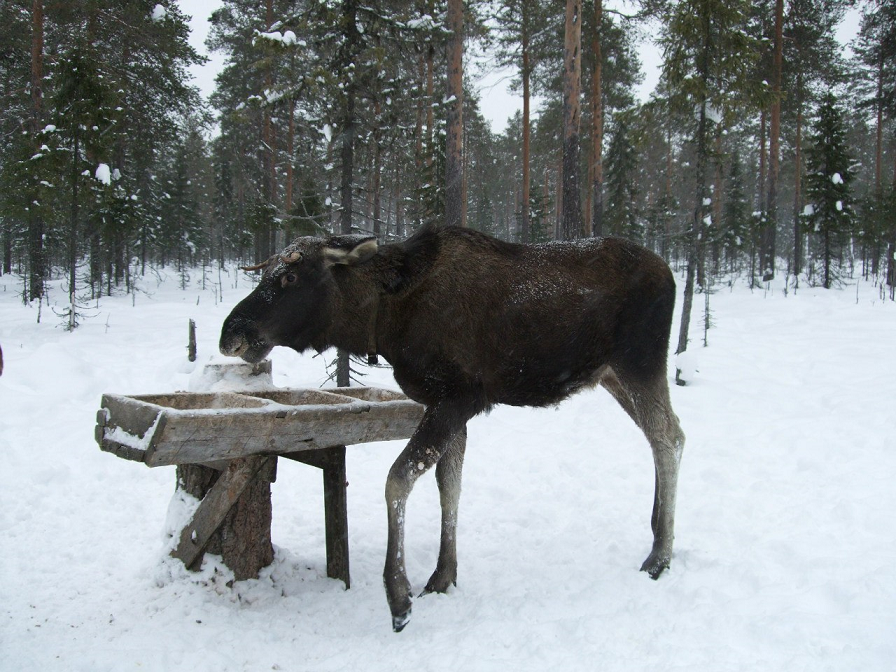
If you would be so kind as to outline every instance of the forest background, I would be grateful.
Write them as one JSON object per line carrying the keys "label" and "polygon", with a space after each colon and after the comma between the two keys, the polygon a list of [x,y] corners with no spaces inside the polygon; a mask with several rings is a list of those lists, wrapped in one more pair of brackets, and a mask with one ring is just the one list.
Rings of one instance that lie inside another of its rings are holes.
{"label": "forest background", "polygon": [[[0,66],[0,273],[19,275],[23,302],[47,300],[47,280],[63,276],[69,302],[60,319],[68,330],[78,327],[88,303],[102,296],[133,291],[135,277],[174,264],[185,287],[191,278],[214,284],[224,262],[258,263],[300,234],[362,232],[387,240],[402,238],[427,223],[465,225],[511,241],[532,242],[610,234],[632,238],[661,254],[685,278],[683,309],[689,318],[694,295],[737,277],[756,287],[783,273],[793,290],[804,284],[831,287],[860,273],[892,301],[896,279],[896,4],[872,0],[660,1],[621,4],[575,0],[369,0],[225,0],[211,13],[207,47],[224,61],[208,101],[204,101],[188,73],[205,59],[190,45],[188,19],[177,2],[1,0]],[[476,85],[484,68],[509,71],[523,106],[498,133],[483,115]],[[662,57],[658,84],[645,100],[636,95],[644,78],[638,45],[652,39]],[[847,14],[860,17],[858,34],[848,46],[837,40],[837,29]],[[683,319],[677,350],[687,348],[690,319]]]}

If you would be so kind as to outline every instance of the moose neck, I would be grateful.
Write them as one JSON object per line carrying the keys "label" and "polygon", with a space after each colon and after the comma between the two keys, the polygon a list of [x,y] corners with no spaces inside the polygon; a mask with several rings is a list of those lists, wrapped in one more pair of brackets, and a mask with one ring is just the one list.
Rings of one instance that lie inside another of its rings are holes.
{"label": "moose neck", "polygon": [[372,264],[365,264],[357,267],[334,267],[333,274],[336,284],[333,318],[329,331],[328,343],[356,355],[375,355],[377,347],[376,337],[378,316],[380,315],[383,293]]}

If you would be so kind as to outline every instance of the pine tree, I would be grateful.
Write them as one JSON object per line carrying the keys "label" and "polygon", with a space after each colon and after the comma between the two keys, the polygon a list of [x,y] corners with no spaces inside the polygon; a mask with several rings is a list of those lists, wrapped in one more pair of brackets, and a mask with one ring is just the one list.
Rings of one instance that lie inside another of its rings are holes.
{"label": "pine tree", "polygon": [[607,153],[606,164],[607,211],[605,215],[606,233],[639,241],[643,240],[643,232],[638,220],[636,175],[637,167],[637,151],[632,140],[627,114],[618,114],[614,116],[613,131]]}
{"label": "pine tree", "polygon": [[835,27],[842,20],[844,8],[843,2],[830,2],[826,0],[789,0],[784,28],[783,88],[787,93],[782,102],[782,114],[793,126],[794,175],[793,180],[793,253],[791,271],[797,278],[802,270],[803,254],[802,245],[803,239],[801,215],[804,205],[802,178],[804,170],[803,145],[805,107],[817,101],[819,92],[831,88],[841,76],[842,62],[839,46],[835,38]]}
{"label": "pine tree", "polygon": [[[496,55],[498,63],[505,66],[517,67],[519,71],[519,90],[523,98],[523,107],[520,123],[522,147],[521,158],[521,202],[525,204],[530,203],[532,198],[531,183],[531,121],[532,75],[538,55],[531,45],[534,32],[543,21],[544,6],[532,0],[501,0],[496,15],[499,49]],[[520,223],[520,240],[525,243],[530,241],[532,213],[528,207],[524,207],[521,212]]]}
{"label": "pine tree", "polygon": [[872,257],[872,272],[876,274],[882,253],[886,249],[887,271],[888,281],[892,289],[896,281],[896,217],[891,202],[896,192],[896,172],[894,172],[894,183],[887,188],[884,181],[884,128],[896,118],[896,8],[890,3],[881,2],[870,4],[864,8],[860,30],[856,43],[859,107],[873,111],[875,121],[874,182],[867,191],[862,221],[863,226],[862,233],[864,245]]}
{"label": "pine tree", "polygon": [[[711,200],[707,186],[708,166],[711,153],[710,125],[719,122],[736,107],[756,103],[756,84],[748,77],[756,54],[756,43],[746,32],[749,3],[687,0],[674,5],[667,19],[660,41],[665,50],[666,58],[663,71],[673,107],[697,117],[693,138],[696,167],[693,172],[695,203],[687,235],[688,265],[677,354],[686,351],[697,264],[704,256],[702,249],[704,242],[702,231]],[[677,374],[677,383],[683,383]]]}
{"label": "pine tree", "polygon": [[583,34],[583,49],[583,90],[590,92],[585,121],[590,125],[590,143],[585,200],[586,231],[597,237],[604,233],[604,166],[605,120],[612,118],[615,113],[631,108],[636,103],[633,91],[642,78],[641,65],[635,40],[637,25],[630,17],[619,18],[618,12],[604,11],[603,0],[595,0],[593,12],[589,11],[586,3],[582,26]]}
{"label": "pine tree", "polygon": [[98,164],[97,159],[105,159],[109,148],[109,130],[116,121],[117,97],[103,77],[98,67],[98,56],[90,45],[78,40],[70,51],[60,56],[57,67],[56,91],[54,99],[56,138],[66,146],[70,168],[60,170],[60,191],[67,190],[67,194],[60,198],[60,205],[68,205],[62,209],[68,213],[68,229],[65,239],[67,251],[66,260],[68,280],[69,306],[66,313],[66,329],[71,330],[77,327],[79,318],[78,281],[79,262],[86,249],[83,243],[84,213],[91,214],[99,205],[92,199]]}
{"label": "pine tree", "polygon": [[731,158],[728,177],[726,183],[724,204],[718,242],[730,263],[737,259],[752,234],[750,230],[752,222],[749,202],[744,181],[743,167],[739,152],[736,148]]}
{"label": "pine tree", "polygon": [[823,268],[822,283],[824,288],[830,288],[838,279],[838,271],[834,268],[836,248],[844,244],[853,224],[852,182],[853,172],[846,142],[846,127],[842,112],[834,95],[828,92],[822,99],[810,139],[812,145],[807,152],[807,196],[808,204],[804,213],[804,220],[807,231],[820,239]]}

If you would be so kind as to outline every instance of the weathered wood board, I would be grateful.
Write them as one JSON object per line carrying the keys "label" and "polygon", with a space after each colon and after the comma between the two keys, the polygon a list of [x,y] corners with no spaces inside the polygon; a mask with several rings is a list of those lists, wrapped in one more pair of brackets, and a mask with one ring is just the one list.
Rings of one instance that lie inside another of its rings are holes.
{"label": "weathered wood board", "polygon": [[205,393],[181,393],[130,396],[109,394],[103,396],[97,418],[96,439],[102,449],[123,458],[142,462],[151,467],[180,464],[205,464],[263,454],[282,454],[369,442],[408,438],[422,418],[424,407],[396,392],[374,388],[337,388],[330,390],[285,389],[264,391]]}

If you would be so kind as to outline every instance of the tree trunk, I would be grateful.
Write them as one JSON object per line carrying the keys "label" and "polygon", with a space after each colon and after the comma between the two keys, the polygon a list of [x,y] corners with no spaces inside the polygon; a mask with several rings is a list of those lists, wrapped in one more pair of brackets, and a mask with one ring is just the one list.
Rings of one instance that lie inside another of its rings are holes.
{"label": "tree trunk", "polygon": [[287,143],[286,178],[284,209],[286,217],[289,218],[292,211],[293,199],[293,184],[294,178],[293,171],[294,149],[295,121],[295,111],[296,103],[295,99],[291,99],[289,105],[289,111]]}
{"label": "tree trunk", "polygon": [[[721,125],[717,129],[715,141],[715,174],[713,184],[712,211],[713,232],[711,244],[712,244],[713,266],[712,272],[716,274],[720,272],[720,248],[718,236],[722,226],[722,216],[724,193],[724,174],[722,132]],[[703,285],[706,289],[708,295],[708,285]],[[704,275],[706,271],[704,259]]]}
{"label": "tree trunk", "polygon": [[[263,119],[262,132],[265,175],[264,180],[264,196],[267,201],[266,205],[273,206],[276,196],[276,168],[273,123],[268,103],[266,103],[263,112]],[[266,259],[276,252],[274,229],[272,222],[267,222],[260,234],[261,238],[260,248],[262,252],[261,259]],[[269,31],[273,23],[273,0],[266,0],[266,27]],[[269,65],[265,75],[265,86],[270,91],[273,87],[273,73]]]}
{"label": "tree trunk", "polygon": [[[697,133],[697,164],[696,168],[697,184],[697,196],[691,226],[688,232],[688,249],[687,268],[678,346],[676,350],[676,355],[686,351],[689,338],[689,326],[692,309],[696,275],[700,256],[698,248],[699,242],[702,236],[702,228],[705,187],[706,159],[707,150],[706,143],[706,106],[705,101],[701,108]],[[676,383],[683,386],[686,382],[680,377],[681,370],[676,367]]]}
{"label": "tree trunk", "polygon": [[[692,309],[696,270],[700,257],[699,247],[702,243],[702,227],[706,188],[706,177],[708,152],[707,141],[707,120],[706,116],[708,100],[704,92],[699,115],[696,140],[696,194],[694,211],[690,229],[687,233],[688,255],[679,340],[675,355],[680,354],[687,350],[689,335],[689,326]],[[706,91],[709,69],[709,59],[711,35],[707,32],[704,36],[704,41],[699,75]],[[681,376],[681,370],[676,366],[676,384],[685,386],[686,382]]]}
{"label": "tree trunk", "polygon": [[591,192],[592,196],[591,235],[600,237],[603,233],[602,227],[603,213],[603,178],[602,155],[603,128],[602,81],[602,46],[601,42],[602,8],[603,0],[595,0],[595,31],[592,43],[593,56],[595,61],[593,77],[592,104],[592,175]]}
{"label": "tree trunk", "polygon": [[824,257],[823,261],[824,265],[824,277],[823,286],[825,289],[829,289],[831,285],[831,279],[830,275],[832,254],[829,226],[825,224],[823,236]]}
{"label": "tree trunk", "polygon": [[[353,82],[346,89],[346,105],[342,131],[341,162],[342,160],[340,189],[341,199],[340,222],[340,233],[349,235],[352,231],[353,191],[354,135],[355,131],[355,94]],[[339,349],[337,356],[337,386],[346,387],[350,386],[350,361],[348,352]]]}
{"label": "tree trunk", "polygon": [[78,184],[79,180],[78,161],[80,149],[79,142],[79,129],[76,123],[73,130],[72,168],[71,173],[71,202],[69,236],[68,265],[69,277],[69,291],[70,313],[68,317],[68,331],[73,330],[77,325],[77,269],[78,223],[79,206],[78,199]]}
{"label": "tree trunk", "polygon": [[[352,230],[353,204],[354,157],[356,126],[356,84],[353,73],[349,73],[344,89],[345,103],[342,126],[341,143],[341,173],[340,196],[341,204],[339,228],[342,235],[350,234]],[[348,53],[355,53],[355,47],[360,37],[356,23],[356,6],[350,2],[344,6],[345,27]],[[348,352],[339,349],[337,356],[337,386],[342,387],[350,387],[350,360]]]}
{"label": "tree trunk", "polygon": [[8,225],[5,224],[3,234],[3,248],[2,269],[4,274],[10,274],[12,271],[12,237],[10,229]]}
{"label": "tree trunk", "polygon": [[770,152],[769,163],[767,216],[764,223],[762,241],[762,265],[763,281],[774,279],[775,271],[777,217],[777,196],[780,156],[780,129],[782,66],[783,56],[783,0],[776,0],[773,72],[773,98],[771,112],[769,147]]}
{"label": "tree trunk", "polygon": [[401,238],[404,234],[403,230],[404,226],[404,209],[402,205],[402,179],[403,177],[401,161],[396,160],[395,172],[394,193],[395,220],[394,235]]}
{"label": "tree trunk", "polygon": [[801,149],[802,137],[803,108],[802,87],[802,72],[798,72],[796,86],[796,105],[797,109],[795,141],[794,196],[794,225],[793,229],[794,241],[793,273],[797,280],[801,271],[802,253],[802,233],[800,223],[802,208],[802,195],[801,191],[802,165]]}
{"label": "tree trunk", "polygon": [[531,180],[530,171],[530,73],[529,34],[529,0],[522,0],[521,4],[522,18],[521,36],[522,48],[522,82],[523,86],[522,167],[521,225],[520,238],[521,242],[526,243],[530,242],[530,184]]}
{"label": "tree trunk", "polygon": [[581,75],[581,11],[580,0],[566,0],[566,11],[564,57],[564,91],[563,112],[564,122],[562,168],[562,189],[563,195],[561,232],[563,239],[570,240],[579,237],[581,230],[581,211],[578,176],[579,166],[580,81]]}
{"label": "tree trunk", "polygon": [[450,226],[464,226],[463,187],[463,65],[462,60],[464,11],[463,0],[448,0],[446,28],[450,34],[448,41],[447,107],[446,154],[445,225]]}
{"label": "tree trunk", "polygon": [[426,114],[427,142],[425,150],[426,158],[426,165],[431,166],[433,161],[434,151],[434,106],[435,102],[434,83],[434,48],[431,44],[426,52]]}
{"label": "tree trunk", "polygon": [[884,78],[884,50],[881,49],[877,72],[876,113],[876,133],[875,156],[875,195],[880,194],[882,190],[883,136]]}
{"label": "tree trunk", "polygon": [[762,218],[759,223],[759,231],[753,229],[751,237],[751,276],[750,281],[751,287],[758,286],[756,279],[756,262],[753,256],[758,256],[761,267],[762,265],[761,239],[763,234],[764,220],[766,213],[766,191],[767,157],[766,138],[767,116],[766,110],[762,109],[760,113],[760,127],[759,172],[757,188],[758,196],[757,210],[761,213]]}
{"label": "tree trunk", "polygon": [[371,188],[372,192],[372,216],[373,224],[372,229],[374,234],[378,239],[382,239],[381,220],[381,210],[380,189],[382,165],[381,164],[381,154],[380,141],[381,131],[379,125],[379,118],[381,111],[381,105],[378,99],[374,103],[375,126],[373,133],[373,167],[372,184]]}
{"label": "tree trunk", "polygon": [[[271,521],[272,517],[270,483],[275,479],[275,473],[259,473],[242,493],[206,546],[205,552],[222,556],[224,564],[232,570],[237,581],[258,577],[259,570],[269,565],[273,560],[273,548],[271,540]],[[200,465],[178,465],[177,470],[177,488],[201,500],[218,480],[222,472]],[[234,466],[244,460],[234,460]]]}
{"label": "tree trunk", "polygon": [[[32,7],[32,45],[31,74],[32,128],[35,150],[38,151],[41,145],[39,134],[42,128],[43,116],[43,101],[42,97],[43,75],[44,19],[43,0],[34,0]],[[28,246],[29,252],[29,298],[40,300],[44,292],[45,265],[43,244],[44,240],[44,220],[36,208],[30,209]]]}
{"label": "tree trunk", "polygon": [[[887,280],[890,287],[890,297],[891,301],[896,300],[896,223],[890,221],[888,252]],[[896,192],[896,162],[894,162],[894,172],[892,188],[894,194]]]}

